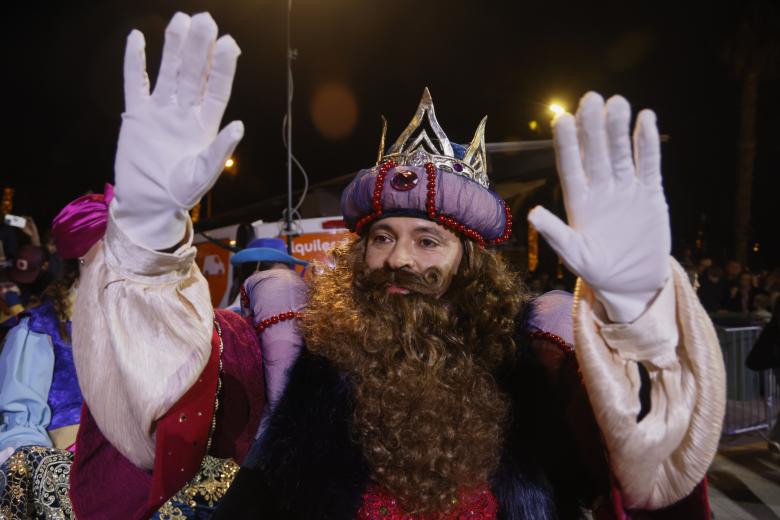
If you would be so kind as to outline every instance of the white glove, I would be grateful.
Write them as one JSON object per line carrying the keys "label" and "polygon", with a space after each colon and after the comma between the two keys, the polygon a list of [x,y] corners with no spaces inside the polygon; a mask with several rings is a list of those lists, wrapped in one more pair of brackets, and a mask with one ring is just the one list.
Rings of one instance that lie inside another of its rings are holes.
{"label": "white glove", "polygon": [[173,247],[183,238],[189,217],[188,212],[215,183],[225,163],[243,136],[243,123],[235,120],[216,135],[229,98],[240,49],[232,38],[226,35],[215,41],[218,27],[207,12],[191,17],[177,12],[167,27],[159,74],[153,93],[149,94],[149,80],[146,72],[145,43],[142,33],[135,29],[128,35],[124,64],[125,106],[115,162],[115,198],[112,202],[112,212],[118,224],[137,244],[157,250]]}
{"label": "white glove", "polygon": [[632,161],[629,131],[631,113],[629,103],[621,96],[612,96],[605,105],[602,97],[592,91],[582,98],[576,117],[563,113],[553,123],[556,157],[569,226],[543,207],[536,207],[528,215],[529,220],[558,254],[569,269],[590,285],[612,321],[622,323],[632,322],[641,315],[665,283],[670,273],[668,258],[671,246],[668,210],[661,183],[660,156],[660,143],[655,114],[647,109],[638,114],[634,135],[634,157]]}

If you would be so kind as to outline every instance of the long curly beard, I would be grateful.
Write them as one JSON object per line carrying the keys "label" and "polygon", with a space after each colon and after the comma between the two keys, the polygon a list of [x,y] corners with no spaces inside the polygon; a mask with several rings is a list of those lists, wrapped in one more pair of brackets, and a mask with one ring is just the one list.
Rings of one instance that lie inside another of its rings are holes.
{"label": "long curly beard", "polygon": [[[332,253],[336,266],[313,279],[309,306],[301,325],[309,350],[321,354],[352,376],[355,386],[354,434],[372,470],[374,480],[397,497],[410,514],[448,510],[459,491],[486,483],[498,463],[509,406],[491,374],[513,351],[514,320],[524,299],[516,279],[497,255],[466,244],[462,265],[442,299],[433,298],[448,281],[441,272],[431,271],[421,274],[380,270],[369,272],[363,261],[365,246],[361,239]],[[386,294],[388,282],[411,289],[408,295]]]}

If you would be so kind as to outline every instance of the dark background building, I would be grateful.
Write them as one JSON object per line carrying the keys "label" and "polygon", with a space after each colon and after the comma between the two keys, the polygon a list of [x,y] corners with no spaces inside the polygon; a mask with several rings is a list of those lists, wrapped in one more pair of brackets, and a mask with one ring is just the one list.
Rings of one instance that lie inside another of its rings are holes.
{"label": "dark background building", "polygon": [[[394,139],[410,119],[424,86],[431,88],[440,122],[452,141],[468,142],[482,116],[488,114],[487,140],[491,142],[549,139],[549,103],[556,99],[574,111],[578,98],[588,90],[624,95],[636,109],[655,108],[661,132],[671,137],[663,146],[664,181],[671,208],[675,248],[696,246],[722,261],[735,255],[735,199],[745,106],[755,109],[755,154],[749,234],[750,263],[758,265],[780,265],[776,207],[780,169],[780,103],[776,62],[778,9],[775,2],[529,2],[294,0],[292,12],[292,45],[296,48],[293,135],[295,153],[315,184],[351,173],[374,162],[380,130],[380,113],[389,119],[388,139]],[[212,192],[212,213],[215,217],[285,192],[286,153],[281,139],[286,87],[286,1],[119,1],[15,3],[4,7],[2,39],[5,71],[2,86],[5,122],[2,185],[15,188],[14,213],[33,215],[42,228],[67,201],[112,179],[113,158],[122,108],[122,60],[125,37],[134,26],[146,34],[150,76],[155,79],[165,24],[176,10],[193,13],[209,9],[222,31],[233,35],[243,50],[233,93],[224,121],[243,119],[247,134],[236,152],[237,173],[222,177]],[[759,53],[764,61],[753,90],[744,86]],[[496,176],[512,176],[511,164],[493,163]],[[758,43],[744,42],[744,23]],[[303,183],[296,172],[296,189]]]}

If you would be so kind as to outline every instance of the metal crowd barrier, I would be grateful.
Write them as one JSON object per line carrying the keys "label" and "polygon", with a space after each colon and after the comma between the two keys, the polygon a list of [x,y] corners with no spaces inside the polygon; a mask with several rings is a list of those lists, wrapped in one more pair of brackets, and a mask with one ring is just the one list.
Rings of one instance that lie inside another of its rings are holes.
{"label": "metal crowd barrier", "polygon": [[727,382],[727,407],[722,434],[731,435],[763,430],[770,431],[780,409],[780,388],[776,370],[752,371],[745,366],[745,360],[763,328],[756,326],[732,327],[715,326],[717,332],[725,362]]}

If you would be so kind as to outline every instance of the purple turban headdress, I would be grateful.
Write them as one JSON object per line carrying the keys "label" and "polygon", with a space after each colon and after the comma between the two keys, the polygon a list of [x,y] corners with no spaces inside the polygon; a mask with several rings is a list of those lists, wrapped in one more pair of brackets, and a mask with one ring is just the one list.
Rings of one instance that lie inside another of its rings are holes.
{"label": "purple turban headdress", "polygon": [[497,245],[509,239],[512,231],[512,213],[505,202],[489,188],[484,133],[486,118],[482,120],[468,148],[450,142],[436,119],[431,96],[426,87],[413,119],[395,143],[385,152],[386,121],[384,122],[377,163],[373,168],[361,170],[344,191],[341,198],[342,213],[349,229],[359,234],[365,232],[371,223],[386,217],[405,216],[429,219],[485,246]]}
{"label": "purple turban headdress", "polygon": [[113,188],[112,184],[105,184],[104,194],[90,194],[79,197],[64,207],[54,219],[52,223],[52,234],[58,252],[63,259],[72,259],[84,256],[90,248],[104,236],[107,224],[109,204],[113,197]]}

